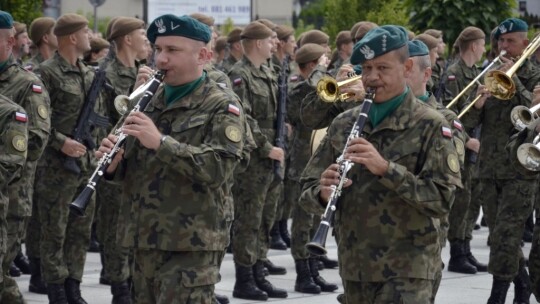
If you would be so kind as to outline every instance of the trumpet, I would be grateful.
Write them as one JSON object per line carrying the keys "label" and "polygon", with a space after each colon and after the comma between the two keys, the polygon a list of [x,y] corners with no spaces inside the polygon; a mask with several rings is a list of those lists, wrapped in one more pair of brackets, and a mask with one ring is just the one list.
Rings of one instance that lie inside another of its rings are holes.
{"label": "trumpet", "polygon": [[517,158],[520,164],[527,169],[531,171],[540,171],[540,135],[537,135],[533,141],[533,143],[526,143],[522,144],[518,147],[517,154]]}
{"label": "trumpet", "polygon": [[[122,128],[120,127],[115,132],[118,137],[118,139],[110,153],[105,153],[99,161],[96,169],[91,176],[86,186],[74,201],[69,206],[71,212],[78,216],[84,216],[87,207],[91,197],[95,191],[97,185],[101,178],[105,173],[109,165],[123,146],[126,140],[128,135],[122,132]],[[158,71],[154,76],[135,106],[131,111],[131,113],[136,112],[143,111],[151,100],[155,93],[158,89],[164,77],[164,72]]]}
{"label": "trumpet", "polygon": [[519,131],[523,130],[532,122],[539,117],[540,103],[530,108],[525,107],[527,106],[520,105],[516,106],[512,109],[510,117],[513,124],[515,128]]}
{"label": "trumpet", "polygon": [[318,95],[323,101],[328,103],[332,103],[340,101],[345,101],[355,95],[352,93],[340,93],[340,88],[354,81],[361,80],[362,76],[354,74],[347,79],[338,82],[338,81],[333,78],[329,76],[325,76],[320,79],[317,84],[316,90]]}

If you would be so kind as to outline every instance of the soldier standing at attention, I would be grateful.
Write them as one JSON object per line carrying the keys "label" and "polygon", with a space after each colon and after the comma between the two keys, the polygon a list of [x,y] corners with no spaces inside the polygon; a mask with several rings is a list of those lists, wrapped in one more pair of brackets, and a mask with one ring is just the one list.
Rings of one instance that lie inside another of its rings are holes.
{"label": "soldier standing at attention", "polygon": [[264,267],[260,248],[267,245],[259,243],[265,238],[270,227],[263,227],[263,210],[268,194],[275,190],[270,187],[279,185],[274,182],[273,161],[284,162],[284,152],[281,148],[274,146],[277,102],[276,96],[277,84],[271,70],[265,64],[271,58],[274,45],[272,35],[275,33],[262,23],[252,21],[241,33],[243,47],[245,52],[243,58],[235,64],[229,74],[235,92],[240,98],[245,109],[257,148],[252,152],[249,165],[243,173],[237,175],[233,189],[235,208],[235,221],[233,233],[233,250],[236,273],[236,281],[233,293],[233,297],[256,300],[266,300],[270,297],[286,298],[288,293],[284,290],[274,287],[264,276]]}
{"label": "soldier standing at attention", "polygon": [[[6,218],[8,230],[6,246],[7,251],[3,261],[3,269],[6,274],[11,264],[21,250],[21,243],[26,231],[26,227],[32,211],[32,199],[34,184],[34,177],[37,163],[47,143],[50,130],[50,101],[49,96],[40,79],[32,73],[27,71],[11,58],[11,49],[14,45],[14,33],[13,28],[8,29],[0,29],[0,43],[9,50],[4,53],[0,54],[0,94],[14,101],[25,109],[26,113],[30,113],[27,118],[28,130],[28,148],[27,159],[20,178],[9,185],[9,205]],[[11,303],[23,303],[22,296],[15,281],[7,277],[4,283],[5,290],[2,299]]]}
{"label": "soldier standing at attention", "polygon": [[[530,284],[523,253],[520,245],[526,221],[533,209],[533,197],[536,192],[537,181],[535,176],[523,175],[514,167],[508,165],[511,159],[505,148],[510,137],[516,132],[510,118],[511,109],[518,105],[531,107],[534,86],[540,81],[540,71],[527,59],[512,77],[515,87],[515,94],[510,100],[503,100],[491,95],[484,86],[479,86],[478,92],[484,94],[464,118],[471,119],[471,125],[482,123],[481,147],[490,147],[479,151],[479,175],[482,185],[482,194],[486,209],[490,234],[490,254],[488,270],[493,276],[493,283],[488,304],[504,303],[510,283],[514,282],[515,292],[514,303],[528,303],[530,296]],[[528,44],[527,31],[529,26],[522,19],[510,18],[503,21],[498,27],[494,37],[498,40],[498,48],[507,52],[497,70],[505,72],[515,64],[511,59],[520,56]]]}
{"label": "soldier standing at attention", "polygon": [[[123,132],[129,135],[124,153],[118,153],[108,170],[109,178],[114,178],[123,185],[120,225],[121,244],[134,250],[133,279],[136,303],[214,303],[214,286],[219,280],[219,267],[229,240],[229,230],[232,220],[232,202],[226,198],[234,170],[242,156],[245,119],[238,97],[209,79],[204,71],[209,51],[206,46],[211,38],[211,31],[209,27],[188,16],[163,15],[152,22],[147,32],[148,40],[155,45],[157,68],[165,72],[164,85],[159,88],[144,111],[131,114],[124,119]],[[96,156],[101,158],[104,152],[109,152],[116,140],[115,135],[109,135],[103,142]],[[150,75],[141,70],[141,80]]]}
{"label": "soldier standing at attention", "polygon": [[22,64],[23,57],[27,56],[30,52],[30,40],[28,35],[27,28],[26,24],[14,21],[15,36],[15,43],[13,47],[13,51],[12,51],[14,59],[17,63]]}
{"label": "soldier standing at attention", "polygon": [[242,59],[244,52],[241,42],[241,36],[242,28],[237,27],[232,30],[227,36],[228,50],[228,56],[226,56],[223,62],[223,69],[225,73],[228,73],[236,62]]}
{"label": "soldier standing at attention", "polygon": [[[58,50],[53,57],[41,64],[41,76],[46,87],[51,94],[51,132],[49,142],[39,162],[36,174],[34,203],[37,204],[42,227],[41,242],[40,247],[42,274],[47,286],[47,291],[50,303],[87,303],[81,296],[80,288],[94,211],[94,201],[91,202],[84,217],[69,216],[69,205],[86,184],[91,168],[92,156],[84,145],[71,138],[76,123],[87,93],[94,76],[93,69],[85,66],[80,59],[84,53],[90,49],[88,21],[85,17],[74,14],[65,14],[57,20],[53,33],[58,37]],[[81,171],[77,173],[65,168],[64,163],[68,156],[74,158]]]}
{"label": "soldier standing at attention", "polygon": [[453,142],[449,125],[437,111],[418,101],[406,83],[406,78],[412,66],[407,47],[407,31],[400,26],[386,25],[371,30],[356,44],[353,54],[362,65],[364,86],[375,90],[373,104],[362,137],[355,138],[344,148],[348,135],[361,110],[359,106],[341,114],[331,123],[326,136],[306,167],[302,177],[303,188],[302,199],[303,207],[317,214],[322,214],[332,191],[331,187],[338,184],[340,176],[335,159],[345,151],[345,157],[356,164],[347,175],[348,180],[341,195],[335,216],[334,227],[338,240],[338,253],[340,264],[340,274],[343,281],[347,303],[430,303],[434,277],[441,264],[440,249],[438,238],[440,218],[448,214],[456,186],[461,186],[458,157]]}
{"label": "soldier standing at attention", "polygon": [[336,59],[330,62],[328,67],[329,73],[335,77],[340,67],[344,64],[349,63],[349,59],[352,53],[353,46],[354,46],[351,35],[351,31],[342,31],[337,34],[335,42],[336,46],[335,54],[336,52]]}
{"label": "soldier standing at attention", "polygon": [[37,53],[24,64],[24,68],[35,73],[39,76],[39,64],[53,56],[58,46],[57,39],[53,32],[53,30],[56,20],[50,17],[40,17],[31,22],[29,29],[29,36],[33,43],[37,48]]}

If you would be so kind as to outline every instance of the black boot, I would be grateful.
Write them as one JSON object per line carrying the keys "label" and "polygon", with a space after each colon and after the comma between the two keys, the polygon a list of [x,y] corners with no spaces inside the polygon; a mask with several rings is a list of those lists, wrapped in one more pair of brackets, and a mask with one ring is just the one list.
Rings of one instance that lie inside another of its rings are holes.
{"label": "black boot", "polygon": [[21,250],[20,249],[17,255],[14,260],[15,265],[18,267],[23,274],[31,274],[29,262],[28,258],[23,254]]}
{"label": "black boot", "polygon": [[279,228],[279,221],[276,221],[272,227],[270,231],[270,247],[271,249],[280,250],[287,250],[287,246],[286,244],[281,237],[280,231]]}
{"label": "black boot", "polygon": [[21,275],[21,270],[16,266],[14,262],[10,263],[9,274],[12,278],[16,277],[20,277]]}
{"label": "black boot", "polygon": [[533,214],[531,213],[527,219],[527,220],[525,224],[525,228],[523,233],[522,240],[525,242],[532,242],[534,226]]}
{"label": "black boot", "polygon": [[48,294],[47,284],[43,281],[41,274],[40,263],[40,259],[38,258],[31,258],[29,259],[29,263],[31,274],[29,284],[29,291],[33,293],[42,294]]}
{"label": "black boot", "polygon": [[282,239],[286,244],[289,249],[291,245],[291,240],[290,235],[288,229],[287,220],[280,220],[279,223],[279,229],[281,236]]}
{"label": "black boot", "polygon": [[321,288],[314,282],[309,269],[308,260],[306,259],[301,260],[296,260],[295,263],[296,271],[297,275],[294,290],[298,292],[312,294],[321,294]]}
{"label": "black boot", "polygon": [[473,274],[477,273],[476,267],[471,264],[466,256],[465,251],[464,242],[460,240],[456,240],[458,241],[451,242],[450,255],[451,255],[448,266],[448,271],[467,274]]}
{"label": "black boot", "polygon": [[269,274],[274,275],[283,275],[287,273],[286,268],[273,264],[270,260],[264,260],[263,263],[264,267],[268,270]]}
{"label": "black boot", "polygon": [[89,304],[82,298],[81,294],[80,285],[80,281],[71,278],[67,278],[64,283],[65,289],[65,293],[67,298],[68,304]]}
{"label": "black boot", "polygon": [[63,284],[48,284],[47,287],[47,293],[49,301],[49,304],[68,304],[67,300],[66,295],[65,289]]}
{"label": "black boot", "polygon": [[325,281],[325,279],[321,276],[320,276],[318,268],[317,269],[318,258],[312,257],[310,258],[309,259],[309,266],[312,278],[315,283],[320,286],[322,291],[327,292],[332,292],[338,289],[338,287],[336,284],[332,284]]}
{"label": "black boot", "polygon": [[497,279],[494,276],[493,281],[493,283],[491,291],[491,294],[488,300],[487,304],[504,304],[509,286],[510,286],[510,282]]}
{"label": "black boot", "polygon": [[257,287],[254,278],[253,274],[252,267],[246,267],[235,264],[236,274],[236,280],[233,291],[233,297],[238,298],[252,300],[266,301],[268,298],[268,294]]}
{"label": "black boot", "polygon": [[125,282],[117,283],[112,283],[111,286],[111,292],[113,296],[112,300],[112,304],[130,304],[132,303],[131,298],[131,293],[129,285],[127,281],[123,281]]}
{"label": "black boot", "polygon": [[486,264],[480,263],[472,254],[470,247],[470,240],[465,240],[464,243],[464,248],[465,254],[468,260],[471,265],[475,266],[478,272],[487,272],[488,270],[488,265]]}
{"label": "black boot", "polygon": [[219,304],[229,304],[230,302],[227,296],[218,294],[215,294],[215,301]]}
{"label": "black boot", "polygon": [[339,303],[346,304],[345,295],[346,294],[340,294],[337,296],[337,300]]}
{"label": "black boot", "polygon": [[267,293],[269,298],[287,298],[288,294],[287,294],[286,290],[277,288],[272,285],[269,281],[267,281],[264,275],[264,268],[263,261],[258,260],[253,267],[253,273],[256,285],[260,289]]}
{"label": "black boot", "polygon": [[323,255],[318,257],[318,259],[324,264],[324,268],[329,269],[333,269],[338,267],[339,266],[337,260],[330,259],[327,255]]}
{"label": "black boot", "polygon": [[529,304],[530,302],[531,288],[531,284],[529,276],[527,271],[525,267],[521,266],[517,276],[513,279],[514,287],[514,299],[513,304]]}

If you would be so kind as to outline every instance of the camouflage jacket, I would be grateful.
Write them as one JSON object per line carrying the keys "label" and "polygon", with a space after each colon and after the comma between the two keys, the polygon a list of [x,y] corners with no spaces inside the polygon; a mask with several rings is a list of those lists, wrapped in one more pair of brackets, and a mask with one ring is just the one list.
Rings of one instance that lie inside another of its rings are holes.
{"label": "camouflage jacket", "polygon": [[[233,85],[233,91],[237,94],[241,101],[257,147],[254,152],[259,158],[267,158],[274,145],[275,135],[275,124],[277,104],[276,94],[277,92],[277,85],[276,80],[267,66],[263,65],[258,69],[251,63],[247,57],[243,57],[241,61],[237,62],[229,73],[229,76]],[[268,159],[269,163],[272,160]]]}
{"label": "camouflage jacket", "polygon": [[[365,138],[377,148],[382,157],[389,161],[389,167],[384,177],[375,176],[362,166],[354,165],[346,176],[353,181],[351,186],[344,189],[339,201],[334,222],[340,263],[340,274],[343,280],[370,282],[380,282],[395,278],[419,278],[432,280],[441,263],[439,238],[440,218],[448,214],[457,186],[461,187],[459,164],[447,122],[433,109],[419,101],[409,92],[402,104],[374,129],[368,121],[363,132]],[[327,135],[309,162],[302,176],[303,190],[301,203],[305,209],[316,214],[322,214],[324,210],[319,201],[319,180],[322,172],[341,155],[349,133],[361,110],[357,107],[340,114],[330,125]]]}
{"label": "camouflage jacket", "polygon": [[[445,83],[445,87],[450,94],[446,96],[446,99],[442,101],[445,106],[479,75],[480,69],[474,65],[469,68],[461,58],[449,67],[443,80]],[[450,108],[453,111],[457,113],[461,112],[468,100],[471,101],[475,98],[477,86],[479,86],[475,84],[466,92],[460,98],[457,103]],[[467,126],[471,128],[475,126]],[[468,99],[472,96],[471,100]]]}
{"label": "camouflage jacket", "polygon": [[[56,52],[54,56],[41,64],[41,77],[49,93],[51,101],[51,133],[49,139],[48,145],[44,152],[43,156],[39,161],[38,166],[44,166],[63,167],[63,162],[66,156],[60,151],[67,137],[71,137],[79,115],[92,82],[94,75],[93,69],[88,67],[78,60],[77,66],[73,66],[69,63]],[[92,170],[93,153],[89,149],[86,154],[77,159],[77,163],[83,172]],[[103,114],[101,101],[96,102],[96,111]]]}
{"label": "camouflage jacket", "polygon": [[139,142],[132,137],[128,138],[123,162],[116,172],[117,179],[123,181],[123,194],[119,234],[123,247],[148,248],[170,251],[223,251],[229,241],[229,230],[233,217],[233,206],[228,193],[234,169],[242,156],[245,118],[238,98],[219,86],[207,77],[202,84],[191,93],[167,107],[164,101],[164,90],[160,87],[144,111],[151,118],[162,133],[168,135],[157,151],[144,148]]}
{"label": "camouflage jacket", "polygon": [[[28,118],[23,108],[2,95],[0,95],[0,203],[4,206],[8,206],[8,184],[18,179],[25,163],[27,155],[28,139],[27,122]],[[0,246],[0,250],[6,250],[2,245],[6,243],[4,239]],[[5,213],[0,216],[0,220],[5,220]]]}
{"label": "camouflage jacket", "polygon": [[39,51],[35,56],[32,57],[23,64],[23,68],[28,71],[32,72],[38,76],[40,76],[40,64],[44,61],[43,57]]}
{"label": "camouflage jacket", "polygon": [[223,87],[232,88],[232,85],[228,76],[222,71],[217,68],[214,64],[210,63],[209,63],[205,66],[205,70],[207,73],[208,77]]}
{"label": "camouflage jacket", "polygon": [[482,109],[479,110],[473,107],[465,116],[474,124],[482,123],[481,147],[479,153],[478,166],[478,178],[491,179],[501,179],[530,178],[521,174],[512,166],[508,166],[510,160],[505,148],[510,137],[517,132],[512,123],[510,118],[510,114],[513,108],[518,105],[523,105],[529,108],[531,105],[533,87],[540,82],[540,70],[530,62],[526,61],[512,78],[516,87],[515,95],[509,100],[501,100],[492,96],[487,99]]}
{"label": "camouflage jacket", "polygon": [[24,108],[27,114],[28,144],[27,160],[20,179],[9,186],[10,198],[10,203],[8,211],[8,215],[21,216],[27,216],[31,215],[31,208],[34,176],[36,165],[44,150],[48,141],[51,124],[50,117],[50,101],[48,93],[40,79],[32,73],[27,71],[13,61],[4,70],[0,71],[0,93]]}
{"label": "camouflage jacket", "polygon": [[105,70],[106,72],[106,79],[108,86],[102,90],[104,95],[103,98],[107,111],[107,115],[112,123],[113,125],[120,119],[121,115],[115,108],[114,103],[115,98],[119,95],[125,95],[129,96],[131,91],[135,89],[133,87],[136,80],[139,63],[134,67],[127,67],[115,56],[108,64]]}
{"label": "camouflage jacket", "polygon": [[232,67],[240,60],[236,60],[231,54],[224,59],[222,63],[222,67],[223,71],[227,74],[231,71]]}

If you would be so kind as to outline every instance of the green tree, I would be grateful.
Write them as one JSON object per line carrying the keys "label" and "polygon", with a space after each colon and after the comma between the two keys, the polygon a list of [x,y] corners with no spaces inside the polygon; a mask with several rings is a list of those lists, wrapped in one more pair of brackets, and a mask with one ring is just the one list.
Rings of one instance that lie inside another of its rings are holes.
{"label": "green tree", "polygon": [[28,26],[34,19],[42,16],[42,0],[0,0],[0,7],[1,9],[10,13],[16,21],[24,23]]}
{"label": "green tree", "polygon": [[517,5],[515,0],[492,0],[488,1],[484,0],[405,0],[404,4],[411,16],[410,23],[414,31],[421,32],[429,28],[440,29],[444,31],[445,38],[449,43],[446,44],[450,47],[456,39],[461,31],[468,26],[475,26],[483,30],[488,37],[492,29],[505,19],[514,16],[513,8]]}
{"label": "green tree", "polygon": [[226,36],[233,30],[235,26],[233,21],[229,16],[220,27],[220,31],[222,36]]}
{"label": "green tree", "polygon": [[409,16],[404,8],[402,0],[386,0],[378,10],[374,10],[367,13],[366,19],[379,25],[390,24],[400,25],[409,28]]}

